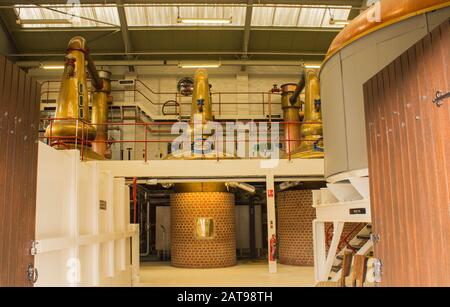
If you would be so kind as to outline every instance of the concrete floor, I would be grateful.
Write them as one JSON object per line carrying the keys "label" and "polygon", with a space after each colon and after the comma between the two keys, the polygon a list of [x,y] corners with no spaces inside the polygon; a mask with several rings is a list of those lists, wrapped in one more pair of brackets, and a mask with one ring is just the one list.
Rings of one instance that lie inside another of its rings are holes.
{"label": "concrete floor", "polygon": [[171,267],[169,262],[161,262],[141,263],[140,280],[142,286],[156,287],[161,286],[174,286],[189,287],[198,286],[227,287],[235,286],[240,287],[250,286],[259,287],[267,287],[282,286],[291,287],[314,286],[314,278],[313,267],[304,267],[290,266],[278,264],[278,274],[268,274],[267,262],[263,261],[239,261],[237,265],[233,267],[216,269],[187,269]]}

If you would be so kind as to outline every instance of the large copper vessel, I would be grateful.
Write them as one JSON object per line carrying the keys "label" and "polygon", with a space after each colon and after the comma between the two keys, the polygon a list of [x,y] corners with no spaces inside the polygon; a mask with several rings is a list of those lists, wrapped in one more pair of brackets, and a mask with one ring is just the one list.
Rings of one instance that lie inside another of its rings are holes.
{"label": "large copper vessel", "polygon": [[[94,63],[89,55],[89,51],[86,40],[82,37],[76,36],[69,41],[66,53],[64,69],[57,104],[55,118],[46,130],[46,137],[49,137],[51,145],[59,149],[79,148],[82,146],[85,158],[94,159],[101,159],[104,157],[91,150],[89,142],[95,140],[97,131],[96,127],[91,123],[89,109],[90,96],[87,83],[88,73],[94,90],[98,92],[105,92],[110,88],[108,84],[104,85],[103,79],[99,75]],[[97,122],[100,118],[95,114]]]}
{"label": "large copper vessel", "polygon": [[106,124],[104,124],[108,122],[108,106],[110,99],[109,99],[111,91],[111,73],[108,71],[100,70],[98,73],[100,78],[103,82],[102,83],[102,88],[95,90],[93,94],[92,105],[92,123],[97,131],[95,139],[92,143],[92,150],[96,153],[104,157],[106,156],[107,148],[108,132],[108,128]]}

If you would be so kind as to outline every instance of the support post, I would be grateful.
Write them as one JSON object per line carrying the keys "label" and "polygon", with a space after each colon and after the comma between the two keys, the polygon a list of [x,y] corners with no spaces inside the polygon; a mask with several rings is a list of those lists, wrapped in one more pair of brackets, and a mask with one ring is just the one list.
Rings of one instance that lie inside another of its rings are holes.
{"label": "support post", "polygon": [[313,223],[313,237],[314,259],[314,269],[315,283],[321,282],[321,271],[326,260],[325,226],[325,222],[314,220]]}
{"label": "support post", "polygon": [[132,286],[138,286],[140,282],[140,263],[139,259],[140,255],[139,230],[139,224],[131,224],[128,226],[128,230],[133,233],[131,239],[131,257],[132,269],[131,267],[132,275]]}
{"label": "support post", "polygon": [[274,177],[272,173],[271,175],[267,175],[266,179],[267,215],[268,247],[268,253],[269,273],[277,273],[277,257],[276,252],[277,246],[276,231],[276,223],[275,200],[275,194]]}

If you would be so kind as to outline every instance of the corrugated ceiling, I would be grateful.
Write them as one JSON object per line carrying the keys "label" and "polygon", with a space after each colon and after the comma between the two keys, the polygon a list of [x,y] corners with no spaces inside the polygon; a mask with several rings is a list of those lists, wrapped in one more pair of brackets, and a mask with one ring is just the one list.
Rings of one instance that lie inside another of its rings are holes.
{"label": "corrugated ceiling", "polygon": [[[233,22],[222,26],[245,26],[246,6],[241,5],[229,6],[179,6],[140,6],[126,5],[125,10],[129,26],[174,26],[181,27],[186,25],[177,22],[177,18],[231,18]],[[346,20],[350,14],[351,6],[332,6],[320,7],[291,5],[293,6],[260,6],[256,5],[253,9],[252,26],[281,27],[324,27],[328,28],[339,27],[339,25],[330,25],[329,21],[331,15],[338,20]],[[15,8],[16,12],[21,20],[50,20],[54,19],[67,20],[67,24],[22,24],[23,27],[88,27],[121,26],[116,6],[78,7],[73,8],[29,5]],[[83,18],[77,18],[70,15],[75,15]],[[199,27],[205,24],[198,24]]]}

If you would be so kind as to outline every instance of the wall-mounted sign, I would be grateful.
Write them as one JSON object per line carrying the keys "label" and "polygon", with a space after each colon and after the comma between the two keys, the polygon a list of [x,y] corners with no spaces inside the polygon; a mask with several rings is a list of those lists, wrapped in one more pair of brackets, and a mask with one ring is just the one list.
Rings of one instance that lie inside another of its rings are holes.
{"label": "wall-mounted sign", "polygon": [[274,190],[273,189],[269,189],[268,191],[267,189],[267,194],[269,198],[273,198],[274,196]]}
{"label": "wall-mounted sign", "polygon": [[349,209],[349,214],[352,215],[359,215],[366,214],[366,209],[364,208],[351,208],[353,209]]}

